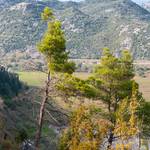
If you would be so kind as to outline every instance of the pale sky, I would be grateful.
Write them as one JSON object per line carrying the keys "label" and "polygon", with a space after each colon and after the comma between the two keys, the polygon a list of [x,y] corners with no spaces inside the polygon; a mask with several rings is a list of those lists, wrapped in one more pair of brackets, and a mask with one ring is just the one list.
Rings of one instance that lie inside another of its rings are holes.
{"label": "pale sky", "polygon": [[[145,2],[150,1],[150,0],[133,0],[134,2],[141,3]],[[74,1],[78,1],[76,2],[81,1],[83,0],[81,0],[71,0]],[[71,1],[69,0],[59,0],[62,1]],[[92,1],[93,0],[91,0],[91,1]]]}
{"label": "pale sky", "polygon": [[134,2],[141,3],[150,1],[150,0],[133,0]]}
{"label": "pale sky", "polygon": [[[82,0],[71,0],[73,1],[77,1],[77,2]],[[69,0],[59,0],[62,1],[71,1]]]}

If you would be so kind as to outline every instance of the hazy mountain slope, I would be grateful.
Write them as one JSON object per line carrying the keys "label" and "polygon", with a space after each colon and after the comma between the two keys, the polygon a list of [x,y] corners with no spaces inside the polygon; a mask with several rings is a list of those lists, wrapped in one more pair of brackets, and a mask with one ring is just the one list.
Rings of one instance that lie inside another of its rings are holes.
{"label": "hazy mountain slope", "polygon": [[143,2],[141,6],[147,10],[150,11],[150,1],[145,1],[147,2]]}
{"label": "hazy mountain slope", "polygon": [[[129,0],[112,0],[114,1],[108,0],[95,0],[95,3],[92,2],[87,0],[87,2],[83,3],[81,10],[85,13],[90,15],[91,18],[95,19],[95,23],[98,22],[98,24],[102,24],[101,28],[98,28],[95,35],[94,33],[92,36],[92,40],[90,40],[92,45],[93,50],[97,51],[106,46],[116,50],[119,51],[119,49],[130,49],[132,50],[135,57],[138,58],[149,57],[149,52],[147,48],[149,43],[148,41],[149,37],[148,34],[150,17],[149,12],[140,7],[136,4]],[[88,37],[91,39],[91,37],[87,36]]]}
{"label": "hazy mountain slope", "polygon": [[[18,4],[18,0],[14,3],[13,0],[9,0],[9,2],[5,1],[5,8],[1,9],[0,14],[0,49],[3,53],[12,51],[17,50],[21,51],[33,48],[41,37],[44,30],[45,26],[41,20],[40,22],[40,14],[45,6],[49,6],[53,8],[58,18],[62,20],[67,40],[67,48],[70,52],[71,57],[76,58],[98,58],[101,53],[103,47],[108,47],[114,50],[118,53],[122,49],[130,49],[134,55],[136,59],[150,59],[150,45],[149,41],[150,37],[150,13],[146,10],[129,0],[87,0],[84,2],[79,3],[71,2],[59,2],[54,0],[38,1],[39,2],[23,0],[25,1]],[[0,8],[2,6],[0,0]]]}
{"label": "hazy mountain slope", "polygon": [[15,5],[14,5],[6,9],[0,13],[0,21],[1,19],[0,28],[0,45],[1,49],[4,49],[6,53],[7,52],[14,50],[20,49],[21,50],[26,49],[28,46],[35,45],[35,41],[37,41],[41,36],[40,37],[42,30],[43,26],[41,26],[39,22],[40,20],[40,13],[44,7],[45,6],[38,7],[31,3],[20,3]]}

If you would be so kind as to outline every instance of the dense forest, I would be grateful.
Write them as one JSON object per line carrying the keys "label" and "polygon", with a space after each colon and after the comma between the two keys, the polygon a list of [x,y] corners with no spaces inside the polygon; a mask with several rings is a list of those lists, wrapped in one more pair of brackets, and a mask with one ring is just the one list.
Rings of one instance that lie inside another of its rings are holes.
{"label": "dense forest", "polygon": [[22,88],[22,84],[19,80],[19,78],[17,74],[11,73],[6,70],[5,69],[3,66],[0,66],[0,95],[3,97],[8,97],[17,96],[19,92]]}

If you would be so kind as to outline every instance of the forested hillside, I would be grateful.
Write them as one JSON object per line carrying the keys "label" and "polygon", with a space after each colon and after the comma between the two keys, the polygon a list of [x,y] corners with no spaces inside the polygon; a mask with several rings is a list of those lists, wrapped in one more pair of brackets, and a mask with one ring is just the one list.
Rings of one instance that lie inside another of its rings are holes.
{"label": "forested hillside", "polygon": [[23,85],[21,82],[20,80],[19,82],[19,76],[16,74],[11,73],[6,70],[5,69],[3,66],[0,66],[0,96],[5,97],[10,97],[17,96],[20,90],[21,92]]}

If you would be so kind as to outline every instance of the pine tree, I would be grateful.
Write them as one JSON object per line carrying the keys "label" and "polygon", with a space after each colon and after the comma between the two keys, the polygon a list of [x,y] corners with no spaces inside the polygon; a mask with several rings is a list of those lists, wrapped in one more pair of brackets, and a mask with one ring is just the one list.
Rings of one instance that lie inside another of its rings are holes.
{"label": "pine tree", "polygon": [[118,108],[119,104],[120,103],[121,103],[124,98],[129,97],[129,99],[132,95],[132,84],[134,80],[133,79],[134,75],[133,62],[132,58],[129,52],[125,50],[126,51],[123,51],[120,57],[116,57],[108,48],[105,48],[100,63],[97,67],[95,71],[94,77],[90,79],[92,79],[92,84],[99,89],[101,94],[100,99],[104,101],[107,105],[108,110],[109,114],[109,120],[113,123],[113,127],[109,129],[108,148],[109,149],[110,149],[114,139],[114,128],[116,124],[116,119],[115,114]]}
{"label": "pine tree", "polygon": [[[96,98],[103,101],[106,104],[108,112],[107,118],[112,124],[112,125],[108,130],[107,132],[108,136],[108,145],[107,149],[111,149],[113,141],[116,138],[115,135],[116,126],[119,124],[117,128],[118,135],[122,136],[123,135],[129,132],[128,127],[131,126],[129,127],[133,130],[130,130],[130,134],[126,134],[128,135],[128,137],[133,135],[138,130],[134,127],[137,122],[137,121],[135,117],[135,110],[134,105],[136,105],[136,100],[140,101],[138,100],[142,98],[142,97],[138,90],[138,84],[134,81],[133,76],[134,78],[134,72],[133,61],[131,56],[129,52],[125,50],[122,53],[120,57],[116,57],[110,50],[106,48],[103,53],[100,63],[96,68],[93,76],[88,79],[83,81],[77,78],[73,77],[71,78],[67,76],[62,83],[59,84],[59,89],[69,94],[74,96],[79,95],[77,96],[81,95],[84,97],[92,98]],[[128,115],[128,108],[132,108],[131,109],[130,119],[126,120],[125,119]],[[134,93],[133,92],[133,87],[136,87],[136,94]],[[129,101],[132,100],[131,104]],[[124,112],[124,114],[121,113]],[[88,96],[87,94],[88,91]],[[117,115],[115,114],[118,113]],[[119,137],[122,138],[124,137]]]}
{"label": "pine tree", "polygon": [[[96,68],[95,73],[95,80],[99,82],[98,87],[102,92],[102,94],[101,99],[105,102],[107,103],[109,112],[115,112],[117,108],[117,104],[120,103],[118,102],[127,96],[131,96],[132,86],[132,80],[134,76],[133,67],[133,62],[131,56],[128,51],[123,51],[121,57],[119,58],[115,57],[110,51],[108,48],[104,49],[103,55],[100,62],[100,65]],[[113,110],[110,109],[112,108]]]}
{"label": "pine tree", "polygon": [[68,52],[67,54],[66,49],[65,42],[64,33],[61,28],[61,22],[55,19],[52,10],[47,7],[46,7],[41,15],[42,19],[47,22],[47,29],[43,37],[39,43],[38,44],[38,50],[45,56],[47,63],[48,67],[48,71],[47,80],[45,88],[45,94],[43,99],[41,105],[38,123],[38,127],[36,136],[35,143],[36,150],[38,150],[40,141],[41,133],[43,122],[44,115],[45,109],[45,105],[48,100],[49,96],[49,89],[52,78],[52,73],[59,72],[64,72],[73,73],[75,67],[74,63],[70,62],[68,62]]}

